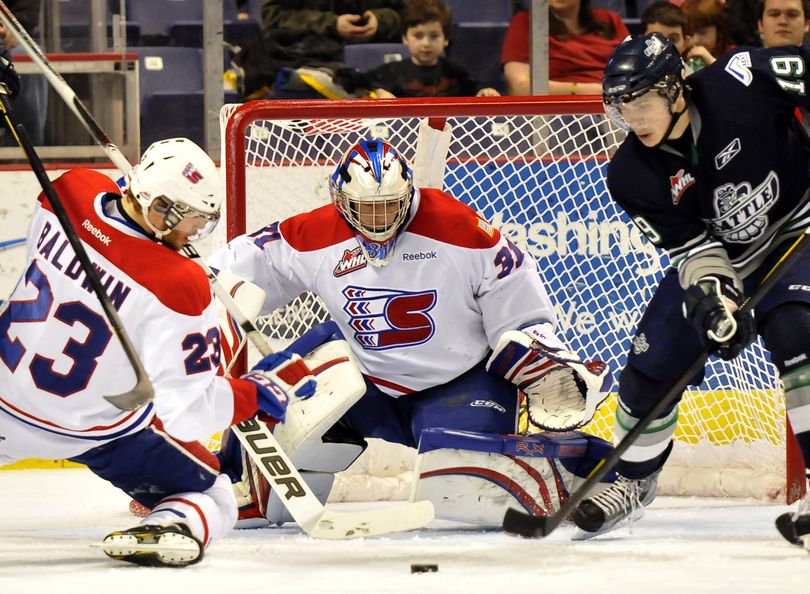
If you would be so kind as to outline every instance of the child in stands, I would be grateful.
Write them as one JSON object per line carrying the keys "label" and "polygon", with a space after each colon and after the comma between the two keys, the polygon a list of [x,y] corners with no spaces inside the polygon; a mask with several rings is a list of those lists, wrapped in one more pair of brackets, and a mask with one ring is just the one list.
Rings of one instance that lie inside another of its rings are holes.
{"label": "child in stands", "polygon": [[406,3],[402,13],[402,41],[408,47],[410,59],[397,62],[390,62],[368,72],[376,95],[381,98],[443,96],[500,96],[498,91],[478,81],[460,66],[444,58],[442,54],[449,44],[451,13],[449,7],[439,0],[411,0]]}

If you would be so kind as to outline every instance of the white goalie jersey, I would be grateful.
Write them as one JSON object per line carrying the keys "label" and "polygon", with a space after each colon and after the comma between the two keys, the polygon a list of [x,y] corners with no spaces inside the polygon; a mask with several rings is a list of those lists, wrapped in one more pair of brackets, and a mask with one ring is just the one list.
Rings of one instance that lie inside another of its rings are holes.
{"label": "white goalie jersey", "polygon": [[393,259],[383,267],[369,266],[351,229],[331,204],[268,226],[235,239],[209,259],[210,266],[250,280],[266,292],[263,315],[287,303],[303,292],[311,291],[320,296],[351,347],[362,372],[383,391],[396,397],[445,383],[482,361],[504,331],[543,322],[557,326],[552,305],[538,274],[536,262],[465,205],[437,189],[416,189],[409,220],[399,234]]}

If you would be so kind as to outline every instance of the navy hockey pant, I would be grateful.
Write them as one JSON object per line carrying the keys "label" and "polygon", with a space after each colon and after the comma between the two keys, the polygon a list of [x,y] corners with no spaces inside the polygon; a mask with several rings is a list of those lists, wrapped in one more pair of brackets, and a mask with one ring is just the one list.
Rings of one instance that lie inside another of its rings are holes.
{"label": "navy hockey pant", "polygon": [[366,379],[367,392],[342,418],[341,422],[365,437],[374,437],[416,448],[423,429],[433,427],[491,433],[514,433],[516,424],[517,404],[517,391],[515,386],[507,381],[489,374],[485,369],[486,358],[463,374],[447,383],[413,394],[394,398],[384,393]]}

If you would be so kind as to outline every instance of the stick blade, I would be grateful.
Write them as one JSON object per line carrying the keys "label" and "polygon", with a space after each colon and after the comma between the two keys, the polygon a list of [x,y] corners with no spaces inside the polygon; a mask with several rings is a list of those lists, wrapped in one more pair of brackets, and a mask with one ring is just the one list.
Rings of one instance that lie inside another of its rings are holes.
{"label": "stick blade", "polygon": [[313,528],[307,531],[311,537],[325,539],[350,539],[364,537],[370,537],[422,528],[428,524],[434,519],[435,511],[431,501],[420,501],[394,507],[356,512],[344,513],[336,513],[326,510]]}
{"label": "stick blade", "polygon": [[542,538],[549,534],[556,528],[556,524],[552,522],[553,516],[534,516],[509,507],[506,511],[502,525],[504,532],[511,535],[529,538]]}

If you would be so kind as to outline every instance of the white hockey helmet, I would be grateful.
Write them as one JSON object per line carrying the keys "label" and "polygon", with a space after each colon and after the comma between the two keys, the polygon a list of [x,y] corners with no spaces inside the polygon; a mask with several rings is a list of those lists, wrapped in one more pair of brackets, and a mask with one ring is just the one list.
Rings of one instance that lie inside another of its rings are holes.
{"label": "white hockey helmet", "polygon": [[389,142],[374,139],[361,141],[349,149],[342,158],[330,179],[330,193],[333,204],[342,214],[350,226],[358,232],[358,239],[369,263],[376,266],[386,265],[391,259],[398,232],[407,219],[413,194],[413,177],[411,169],[407,162]]}
{"label": "white hockey helmet", "polygon": [[[139,204],[147,225],[159,240],[167,234],[184,218],[202,218],[206,224],[189,240],[194,241],[208,235],[215,227],[219,219],[224,192],[222,180],[215,164],[203,149],[187,138],[173,138],[155,142],[147,148],[138,164],[133,167],[127,175],[127,187]],[[148,212],[153,205],[158,212],[165,213],[164,222],[167,228],[163,230],[158,229],[149,221]]]}

